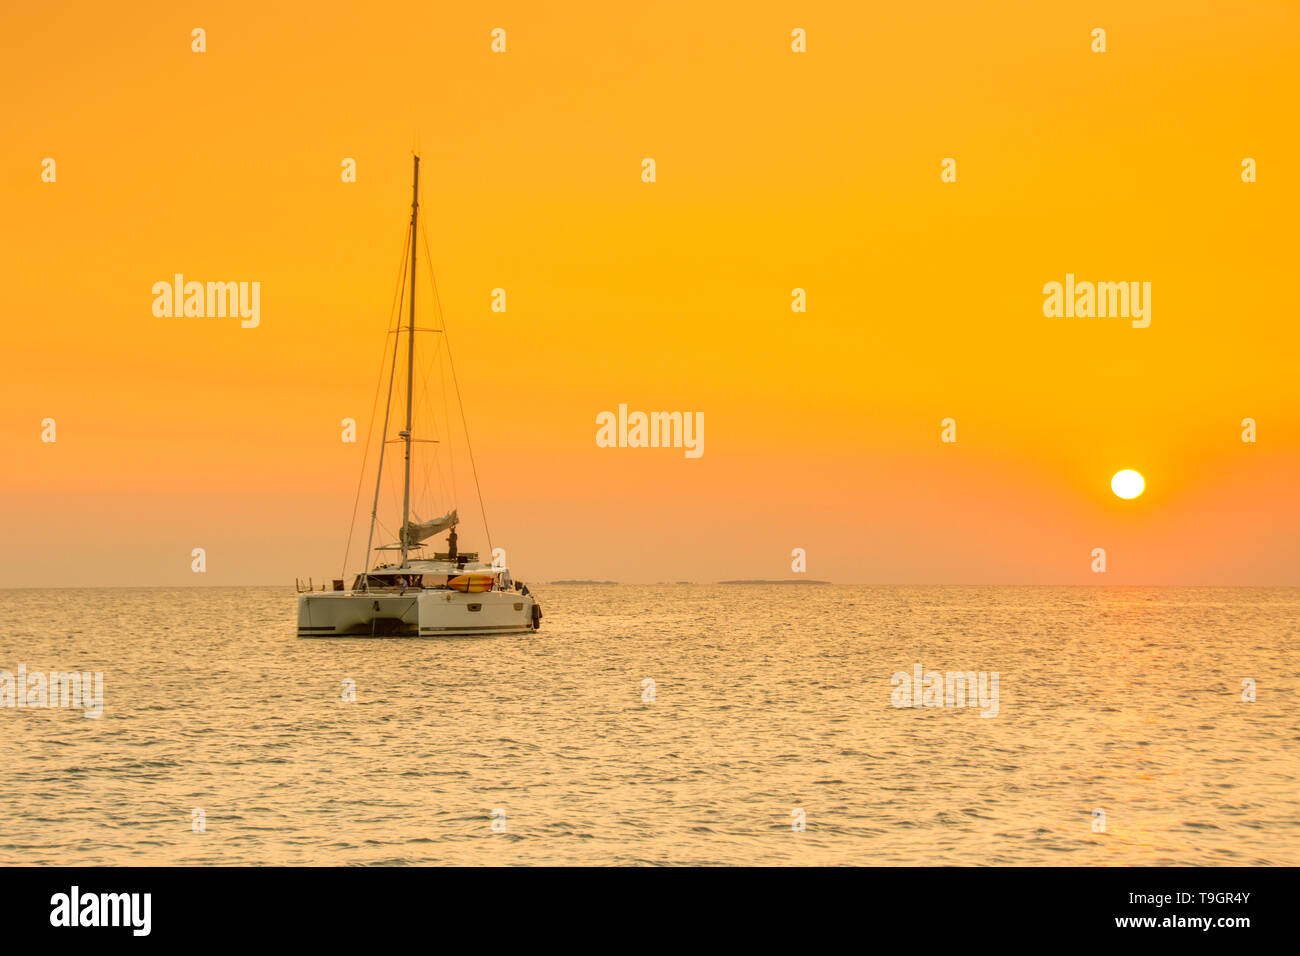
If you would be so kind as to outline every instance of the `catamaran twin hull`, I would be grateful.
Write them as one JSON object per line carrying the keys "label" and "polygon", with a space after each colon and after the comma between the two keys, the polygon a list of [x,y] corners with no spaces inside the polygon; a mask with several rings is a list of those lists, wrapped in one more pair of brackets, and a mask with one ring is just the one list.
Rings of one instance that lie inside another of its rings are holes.
{"label": "catamaran twin hull", "polygon": [[[444,328],[416,329],[416,311],[419,192],[419,156],[413,157],[411,218],[407,239],[410,254],[409,321],[406,327],[405,427],[397,433],[404,447],[401,522],[396,543],[373,547],[384,475],[382,450],[376,472],[365,571],[357,576],[351,591],[344,591],[342,579],[334,579],[335,591],[303,594],[299,586],[298,635],[302,637],[367,636],[469,636],[536,632],[541,618],[540,606],[521,582],[510,591],[511,578],[506,568],[477,562],[478,553],[458,548],[458,510],[453,507],[442,517],[422,522],[412,507],[412,443],[437,440],[413,437],[416,369],[416,331],[441,332],[442,353],[455,380]],[[399,344],[394,337],[380,449],[388,445]],[[428,539],[447,531],[446,551],[418,558]],[[400,552],[400,563],[372,564],[373,553]],[[482,512],[482,496],[475,469],[475,484]],[[468,431],[461,406],[461,419],[468,447]],[[488,521],[483,511],[484,531]]]}
{"label": "catamaran twin hull", "polygon": [[540,617],[534,597],[513,591],[492,591],[468,593],[447,589],[409,590],[405,593],[364,591],[304,594],[299,597],[298,637],[372,636],[379,637],[449,637],[528,633],[537,630]]}

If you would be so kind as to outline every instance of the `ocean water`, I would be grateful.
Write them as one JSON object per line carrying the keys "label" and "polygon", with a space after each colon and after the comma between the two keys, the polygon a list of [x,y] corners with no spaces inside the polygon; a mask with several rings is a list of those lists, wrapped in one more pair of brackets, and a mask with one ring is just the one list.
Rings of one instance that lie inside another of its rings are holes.
{"label": "ocean water", "polygon": [[[297,639],[292,588],[0,590],[0,671],[102,671],[103,714],[94,720],[71,708],[0,708],[0,864],[960,864],[965,865],[1300,864],[1300,589],[930,588],[796,585],[636,586],[539,585],[545,617],[537,635],[463,639]],[[892,676],[922,670],[998,673],[997,711],[952,706],[895,707]]]}

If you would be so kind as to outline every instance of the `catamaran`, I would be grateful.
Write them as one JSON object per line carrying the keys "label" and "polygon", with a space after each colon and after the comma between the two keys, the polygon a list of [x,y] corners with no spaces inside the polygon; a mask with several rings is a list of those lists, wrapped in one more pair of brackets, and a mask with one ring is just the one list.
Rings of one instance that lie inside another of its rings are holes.
{"label": "catamaran", "polygon": [[[530,632],[539,629],[542,609],[524,584],[513,581],[498,549],[490,563],[481,562],[477,552],[459,550],[457,529],[461,519],[454,505],[441,516],[420,521],[412,499],[412,445],[425,442],[437,449],[450,432],[450,425],[438,435],[414,437],[417,332],[440,336],[436,357],[445,359],[455,389],[476,489],[478,484],[445,328],[417,328],[415,321],[416,278],[419,201],[419,155],[414,156],[413,195],[407,243],[409,247],[409,319],[405,330],[400,326],[401,300],[395,295],[396,326],[390,328],[392,354],[365,564],[347,588],[345,578],[331,579],[331,590],[298,583],[298,637],[365,636],[369,637],[468,636]],[[404,447],[401,520],[393,543],[374,546],[380,510],[385,447],[400,442]],[[403,331],[405,335],[405,427],[393,438],[388,437]],[[426,540],[447,531],[446,551],[426,552]],[[377,563],[376,553],[400,553],[400,560]],[[483,513],[484,534],[489,534]]]}

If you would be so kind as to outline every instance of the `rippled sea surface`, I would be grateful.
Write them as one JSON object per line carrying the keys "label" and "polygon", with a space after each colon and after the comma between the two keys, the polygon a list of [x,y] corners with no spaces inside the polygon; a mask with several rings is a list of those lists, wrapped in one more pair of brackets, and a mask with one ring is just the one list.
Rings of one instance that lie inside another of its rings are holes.
{"label": "rippled sea surface", "polygon": [[[537,635],[464,639],[297,639],[293,590],[276,588],[0,591],[0,669],[103,671],[104,716],[87,720],[78,709],[0,709],[0,864],[1300,864],[1300,589],[882,588],[806,585],[540,586],[544,627]],[[923,670],[999,672],[998,716],[956,707],[895,708],[891,676]],[[355,703],[343,700],[347,681],[355,681]]]}

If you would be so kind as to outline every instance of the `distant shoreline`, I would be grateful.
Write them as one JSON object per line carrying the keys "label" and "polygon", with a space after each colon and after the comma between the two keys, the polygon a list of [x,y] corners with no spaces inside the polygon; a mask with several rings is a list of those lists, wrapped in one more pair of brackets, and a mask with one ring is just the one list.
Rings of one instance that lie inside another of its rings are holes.
{"label": "distant shoreline", "polygon": [[832,583],[828,581],[815,579],[738,579],[721,581],[717,583],[727,585],[796,585],[805,584],[828,585]]}
{"label": "distant shoreline", "polygon": [[[635,582],[568,580],[551,582],[544,581],[528,582],[531,588],[553,584],[582,584],[616,586],[710,586],[718,584],[815,584],[888,590],[911,589],[972,589],[987,590],[1006,589],[1104,591],[1179,591],[1237,591],[1300,592],[1300,583],[1272,584],[1161,584],[1033,583],[994,584],[989,583],[877,582],[833,582],[821,580],[763,579],[742,579],[716,582]],[[34,584],[0,585],[0,592],[48,591],[181,590],[273,589],[293,591],[292,581],[287,585],[282,582],[244,582],[213,584],[178,583],[162,584],[120,583]]]}
{"label": "distant shoreline", "polygon": [[[815,579],[736,579],[715,582],[722,585],[799,585],[804,584],[829,585],[833,582]],[[622,582],[607,580],[565,579],[547,582],[542,582],[536,586],[557,585],[597,585],[612,586],[621,585]],[[659,582],[656,586],[683,586],[694,585],[698,582],[682,581],[675,582]]]}

